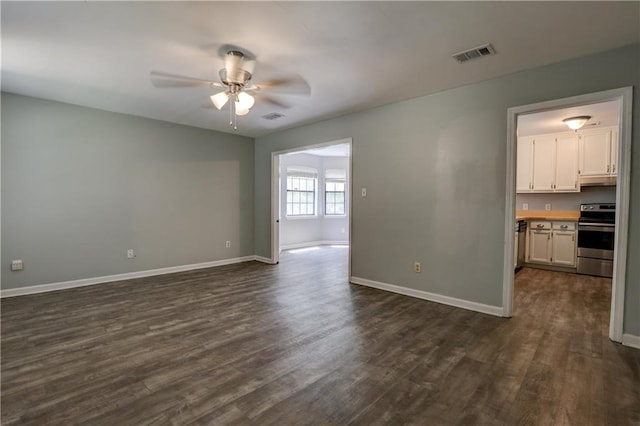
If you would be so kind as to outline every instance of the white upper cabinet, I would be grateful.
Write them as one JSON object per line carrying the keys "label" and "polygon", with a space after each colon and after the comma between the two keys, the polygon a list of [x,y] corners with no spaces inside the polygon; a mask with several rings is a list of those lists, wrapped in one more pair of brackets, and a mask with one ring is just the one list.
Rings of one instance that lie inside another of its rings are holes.
{"label": "white upper cabinet", "polygon": [[554,187],[554,191],[569,192],[577,192],[580,190],[578,184],[578,169],[579,138],[577,134],[572,133],[566,134],[559,134],[556,139],[556,171]]}
{"label": "white upper cabinet", "polygon": [[617,165],[618,155],[619,137],[619,133],[617,128],[612,129],[611,137],[610,164],[611,162],[610,175],[617,175]]}
{"label": "white upper cabinet", "polygon": [[532,177],[533,179],[533,137],[519,137],[517,143],[516,185],[516,190],[518,193],[529,192],[533,189]]}
{"label": "white upper cabinet", "polygon": [[552,192],[554,188],[555,168],[555,141],[556,139],[554,135],[548,135],[544,136],[538,136],[534,137],[533,146],[533,190],[537,192]]}
{"label": "white upper cabinet", "polygon": [[580,149],[580,176],[596,176],[609,175],[611,172],[611,129],[595,129],[581,132]]}
{"label": "white upper cabinet", "polygon": [[516,186],[517,193],[536,192],[576,192],[580,190],[578,183],[578,161],[579,139],[578,135],[572,132],[566,133],[520,137],[517,143]]}

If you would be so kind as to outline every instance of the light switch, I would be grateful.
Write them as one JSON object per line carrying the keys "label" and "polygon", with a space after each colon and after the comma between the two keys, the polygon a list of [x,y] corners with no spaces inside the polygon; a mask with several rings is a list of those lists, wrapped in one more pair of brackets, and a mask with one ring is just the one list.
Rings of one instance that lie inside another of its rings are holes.
{"label": "light switch", "polygon": [[367,195],[367,189],[366,187],[362,187],[361,190],[362,197],[366,197]]}

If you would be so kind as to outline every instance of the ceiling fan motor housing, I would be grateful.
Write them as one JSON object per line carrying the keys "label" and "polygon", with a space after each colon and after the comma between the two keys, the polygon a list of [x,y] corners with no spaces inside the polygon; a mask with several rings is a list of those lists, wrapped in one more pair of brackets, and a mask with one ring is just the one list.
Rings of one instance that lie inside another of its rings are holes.
{"label": "ceiling fan motor housing", "polygon": [[241,52],[232,50],[227,52],[225,60],[225,67],[219,71],[219,75],[223,83],[227,85],[231,85],[235,84],[243,86],[250,80],[252,76],[251,73],[243,69],[244,59],[245,55]]}

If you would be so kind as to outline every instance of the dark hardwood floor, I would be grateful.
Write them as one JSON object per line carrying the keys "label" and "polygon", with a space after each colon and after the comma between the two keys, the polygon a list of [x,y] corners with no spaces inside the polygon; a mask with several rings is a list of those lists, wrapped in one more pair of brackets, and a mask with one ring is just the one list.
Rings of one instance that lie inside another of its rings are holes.
{"label": "dark hardwood floor", "polygon": [[351,424],[480,425],[627,425],[640,423],[640,352],[611,342],[607,337],[611,280],[538,270],[526,269],[516,275],[515,317],[507,320],[347,283],[347,249],[325,247],[314,251],[283,253],[281,265],[272,266],[254,262],[1,300],[1,424],[38,424],[138,425],[142,424],[339,425]]}

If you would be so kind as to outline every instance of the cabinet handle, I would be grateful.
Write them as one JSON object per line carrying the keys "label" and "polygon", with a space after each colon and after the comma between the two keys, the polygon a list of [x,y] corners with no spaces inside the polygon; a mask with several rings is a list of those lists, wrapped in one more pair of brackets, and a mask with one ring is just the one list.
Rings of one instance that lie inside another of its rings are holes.
{"label": "cabinet handle", "polygon": [[614,173],[615,173],[616,169],[615,163],[613,166],[612,164],[612,168],[611,172]]}
{"label": "cabinet handle", "polygon": [[577,181],[576,179],[574,186],[574,188],[578,189],[577,188]]}
{"label": "cabinet handle", "polygon": [[550,186],[551,190],[552,189],[554,188],[554,184],[552,183]]}
{"label": "cabinet handle", "polygon": [[568,225],[561,225],[561,228],[564,229],[568,228]]}
{"label": "cabinet handle", "polygon": [[575,235],[572,235],[572,242],[575,241]]}
{"label": "cabinet handle", "polygon": [[536,224],[537,228],[542,228],[545,226],[542,224],[537,224],[537,226]]}
{"label": "cabinet handle", "polygon": [[610,165],[607,165],[607,173],[611,172],[610,171]]}

